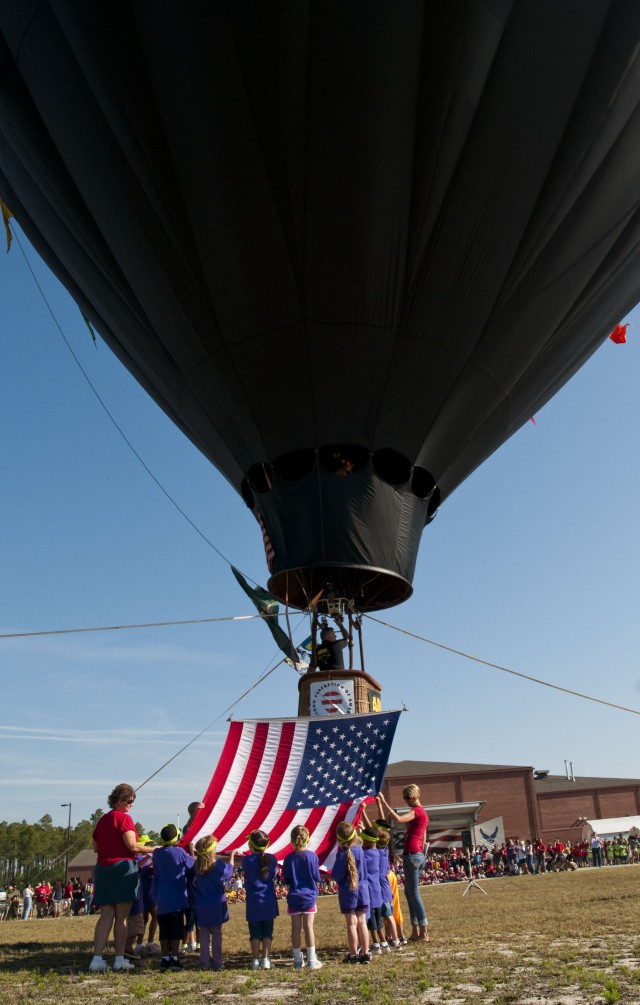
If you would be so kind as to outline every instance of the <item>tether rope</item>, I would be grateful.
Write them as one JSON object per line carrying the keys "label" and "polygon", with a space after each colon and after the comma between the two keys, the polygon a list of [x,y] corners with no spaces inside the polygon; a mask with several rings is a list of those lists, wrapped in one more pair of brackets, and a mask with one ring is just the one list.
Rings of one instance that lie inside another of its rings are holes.
{"label": "tether rope", "polygon": [[370,620],[407,636],[480,664],[537,684],[574,696],[609,707],[640,716],[640,711],[558,685],[483,659],[409,631],[381,620],[365,613],[364,617]]}

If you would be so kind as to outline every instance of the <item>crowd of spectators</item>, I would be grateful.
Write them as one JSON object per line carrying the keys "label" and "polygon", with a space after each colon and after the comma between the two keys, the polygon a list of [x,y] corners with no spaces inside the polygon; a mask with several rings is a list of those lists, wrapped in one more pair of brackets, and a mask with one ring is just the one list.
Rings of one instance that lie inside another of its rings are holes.
{"label": "crowd of spectators", "polygon": [[92,910],[94,884],[92,880],[84,882],[78,877],[70,878],[66,884],[56,879],[52,884],[44,879],[34,887],[28,884],[20,890],[14,886],[10,886],[5,893],[7,906],[6,915],[8,919],[23,920],[77,916],[81,914],[90,914]]}
{"label": "crowd of spectators", "polygon": [[538,839],[509,838],[504,844],[490,848],[484,845],[468,848],[431,849],[428,854],[420,878],[421,885],[432,885],[440,883],[507,876],[541,874],[562,871],[571,871],[581,868],[636,864],[640,862],[639,841],[634,835],[628,838],[619,835],[617,839],[607,840],[594,835],[590,842],[564,842],[558,839],[548,846]]}

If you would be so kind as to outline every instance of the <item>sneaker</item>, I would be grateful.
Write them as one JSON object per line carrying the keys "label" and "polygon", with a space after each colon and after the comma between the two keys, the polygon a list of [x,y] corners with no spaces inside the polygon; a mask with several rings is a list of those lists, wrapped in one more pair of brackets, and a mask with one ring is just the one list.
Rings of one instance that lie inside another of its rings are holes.
{"label": "sneaker", "polygon": [[379,943],[371,943],[370,948],[370,955],[381,953],[381,947]]}
{"label": "sneaker", "polygon": [[306,968],[315,970],[323,968],[323,963],[317,959],[307,962]]}
{"label": "sneaker", "polygon": [[403,950],[402,949],[402,944],[400,940],[395,940],[397,941],[392,941],[390,944],[391,949],[399,951]]}
{"label": "sneaker", "polygon": [[251,969],[255,971],[259,970],[261,967],[261,963],[260,959],[256,958],[253,958],[251,964]]}
{"label": "sneaker", "polygon": [[391,948],[388,943],[385,942],[380,944],[380,948],[381,952],[385,953],[389,953],[391,950]]}
{"label": "sneaker", "polygon": [[369,952],[362,954],[362,952],[358,958],[358,962],[362,964],[370,964],[372,960],[371,952]]}
{"label": "sneaker", "polygon": [[347,964],[356,964],[360,962],[360,956],[348,954],[342,959],[342,963]]}
{"label": "sneaker", "polygon": [[295,970],[303,969],[304,965],[304,961],[301,959],[294,959],[294,961],[293,965]]}
{"label": "sneaker", "polygon": [[120,962],[114,963],[113,970],[115,972],[133,971],[137,969],[136,968],[133,963],[130,962],[126,959],[124,959]]}
{"label": "sneaker", "polygon": [[160,966],[161,971],[167,971],[171,969],[171,959],[162,957],[161,961]]}
{"label": "sneaker", "polygon": [[401,946],[407,945],[408,944],[408,940],[405,938],[403,937],[398,940],[398,941]]}
{"label": "sneaker", "polygon": [[183,971],[183,966],[181,962],[177,957],[172,957],[169,962],[169,969],[173,971],[179,972]]}
{"label": "sneaker", "polygon": [[261,963],[261,969],[269,970],[273,967],[272,966],[270,958],[266,957],[260,961]]}
{"label": "sneaker", "polygon": [[108,970],[109,966],[107,962],[103,959],[95,960],[92,959],[91,963],[90,963],[88,968],[90,972],[104,972]]}

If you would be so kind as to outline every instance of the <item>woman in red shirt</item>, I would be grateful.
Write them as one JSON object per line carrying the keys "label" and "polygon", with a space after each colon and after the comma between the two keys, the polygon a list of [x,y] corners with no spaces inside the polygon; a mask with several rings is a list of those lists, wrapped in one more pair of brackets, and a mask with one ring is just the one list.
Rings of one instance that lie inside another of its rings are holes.
{"label": "woman in red shirt", "polygon": [[420,789],[416,784],[410,784],[403,789],[403,798],[410,808],[407,812],[399,814],[392,809],[380,793],[378,797],[384,807],[387,815],[396,821],[407,825],[403,853],[403,867],[405,883],[404,887],[411,917],[412,929],[410,941],[426,943],[430,942],[427,916],[419,892],[419,876],[426,860],[426,837],[429,819],[420,802]]}
{"label": "woman in red shirt", "polygon": [[132,970],[134,966],[124,959],[124,954],[127,931],[127,919],[133,901],[137,898],[139,878],[135,855],[153,850],[150,846],[139,844],[134,822],[128,813],[135,800],[135,789],[123,782],[113,790],[108,799],[111,810],[99,818],[93,833],[93,845],[98,857],[95,869],[94,904],[101,909],[94,936],[94,955],[89,967],[90,971],[103,971],[109,968],[101,956],[113,925],[116,957],[113,970]]}

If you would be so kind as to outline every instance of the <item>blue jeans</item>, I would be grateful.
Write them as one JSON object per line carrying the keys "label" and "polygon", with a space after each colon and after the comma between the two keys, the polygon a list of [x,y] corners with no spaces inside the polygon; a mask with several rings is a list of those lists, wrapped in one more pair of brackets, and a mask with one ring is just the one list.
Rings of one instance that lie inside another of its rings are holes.
{"label": "blue jeans", "polygon": [[426,926],[428,923],[426,913],[419,894],[419,873],[425,862],[425,853],[420,853],[403,854],[403,865],[405,885],[405,895],[408,903],[411,925]]}

